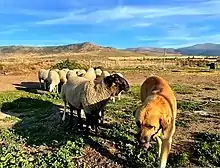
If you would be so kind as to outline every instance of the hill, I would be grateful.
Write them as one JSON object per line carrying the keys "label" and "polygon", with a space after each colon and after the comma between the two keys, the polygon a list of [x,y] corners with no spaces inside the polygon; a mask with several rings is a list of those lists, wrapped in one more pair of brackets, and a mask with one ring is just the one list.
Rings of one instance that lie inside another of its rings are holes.
{"label": "hill", "polygon": [[174,50],[177,52],[179,52],[185,55],[196,55],[213,56],[220,56],[220,44],[206,43],[202,44],[197,44],[192,46],[176,49]]}
{"label": "hill", "polygon": [[[164,53],[164,48],[147,47],[140,47],[136,48],[127,48],[123,50],[138,52],[143,53],[148,52],[163,53]],[[166,53],[173,54],[177,53],[174,49],[170,48],[167,48],[165,49]]]}
{"label": "hill", "polygon": [[109,51],[114,51],[117,49],[110,47],[105,47],[96,45],[89,42],[85,42],[83,43],[73,44],[58,46],[51,46],[39,47],[21,46],[1,46],[0,48],[0,52],[1,54],[12,53],[20,53],[24,54],[33,53],[37,53],[48,54],[66,52],[72,52],[76,53],[94,51],[102,51],[100,50]]}
{"label": "hill", "polygon": [[[213,56],[220,56],[220,44],[206,43],[202,44],[198,44],[191,46],[180,48],[175,49],[173,48],[167,48],[166,51],[167,54],[179,54],[177,53],[184,55],[196,55]],[[152,52],[163,53],[164,52],[164,48],[160,48],[146,47],[138,47],[136,48],[128,48],[123,50],[125,50],[137,52],[142,53],[148,52]]]}
{"label": "hill", "polygon": [[[0,49],[0,53],[1,55],[14,54],[27,54],[31,53],[42,54],[56,54],[68,52],[69,53],[77,53],[96,52],[96,51],[112,55],[116,54],[131,55],[129,54],[148,56],[155,55],[162,56],[164,52],[164,48],[150,47],[140,47],[134,48],[118,49],[111,47],[107,47],[98,45],[88,42],[83,42],[85,43],[69,44],[67,45],[53,46],[36,47],[32,46],[1,46]],[[165,50],[167,55],[171,54],[172,56],[173,54],[180,55],[194,55],[215,56],[220,56],[220,44],[206,43],[202,44],[198,44],[191,46],[180,48],[166,48]]]}

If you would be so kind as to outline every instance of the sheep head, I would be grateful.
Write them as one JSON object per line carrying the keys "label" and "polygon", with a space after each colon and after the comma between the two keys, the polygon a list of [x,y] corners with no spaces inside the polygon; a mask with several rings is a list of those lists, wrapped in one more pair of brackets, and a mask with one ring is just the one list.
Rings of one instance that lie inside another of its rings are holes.
{"label": "sheep head", "polygon": [[104,78],[104,83],[109,87],[116,86],[117,90],[116,88],[116,94],[120,93],[122,91],[128,91],[129,89],[129,85],[126,79],[122,77],[117,74],[113,74]]}

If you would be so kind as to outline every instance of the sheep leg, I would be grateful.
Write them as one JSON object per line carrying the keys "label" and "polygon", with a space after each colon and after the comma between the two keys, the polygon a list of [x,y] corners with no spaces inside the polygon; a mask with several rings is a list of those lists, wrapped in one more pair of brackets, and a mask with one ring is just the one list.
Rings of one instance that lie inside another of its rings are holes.
{"label": "sheep leg", "polygon": [[41,85],[41,79],[39,79],[39,85],[41,90],[42,86],[41,88],[42,83]]}
{"label": "sheep leg", "polygon": [[45,85],[47,85],[45,81],[44,82],[44,89],[47,90],[47,86]]}
{"label": "sheep leg", "polygon": [[105,108],[101,110],[101,120],[100,118],[101,122],[99,123],[103,124],[104,122],[104,112],[106,109]]}
{"label": "sheep leg", "polygon": [[118,95],[118,100],[121,100],[121,91]]}
{"label": "sheep leg", "polygon": [[112,97],[113,103],[115,103],[115,96]]}
{"label": "sheep leg", "polygon": [[51,83],[49,86],[49,92],[52,92],[53,91],[53,87]]}
{"label": "sheep leg", "polygon": [[59,93],[58,88],[58,84],[55,88],[56,90],[57,95]]}
{"label": "sheep leg", "polygon": [[91,115],[87,113],[85,113],[86,119],[86,132],[89,133],[89,127]]}
{"label": "sheep leg", "polygon": [[96,123],[94,123],[95,127],[95,134],[98,135],[99,131],[99,127],[98,118],[98,116],[94,122]]}
{"label": "sheep leg", "polygon": [[65,120],[65,116],[66,112],[67,103],[68,102],[64,101],[64,111],[62,119],[64,121]]}
{"label": "sheep leg", "polygon": [[79,124],[82,129],[83,127],[81,115],[81,109],[77,109],[78,123]]}
{"label": "sheep leg", "polygon": [[74,109],[72,105],[69,105],[70,109],[70,117],[69,124],[72,125],[73,123],[73,113]]}

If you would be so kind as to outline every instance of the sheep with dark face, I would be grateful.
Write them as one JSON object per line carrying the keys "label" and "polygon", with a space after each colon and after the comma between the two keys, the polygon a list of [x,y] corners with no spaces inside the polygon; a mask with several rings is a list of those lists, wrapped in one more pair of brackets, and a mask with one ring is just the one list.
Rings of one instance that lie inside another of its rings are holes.
{"label": "sheep with dark face", "polygon": [[[118,74],[114,74],[104,78],[104,79],[99,82],[90,81],[82,77],[76,77],[72,80],[68,80],[66,84],[63,85],[61,93],[61,96],[64,102],[64,109],[63,120],[65,119],[66,107],[68,102],[70,104],[72,109],[77,110],[78,117],[80,126],[82,127],[81,114],[81,109],[83,109],[85,113],[86,117],[86,121],[87,131],[90,124],[92,126],[91,127],[95,129],[96,133],[98,132],[98,128],[100,116],[99,113],[103,110],[110,99],[111,95],[115,92],[115,88],[119,91],[128,91],[129,87],[129,85],[127,81],[122,77],[121,78]],[[103,118],[105,114],[102,114],[101,118]]]}

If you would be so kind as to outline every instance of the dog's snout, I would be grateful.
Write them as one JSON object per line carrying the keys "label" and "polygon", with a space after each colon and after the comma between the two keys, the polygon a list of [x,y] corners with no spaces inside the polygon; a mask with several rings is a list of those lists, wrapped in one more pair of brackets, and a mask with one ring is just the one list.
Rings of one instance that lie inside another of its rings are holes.
{"label": "dog's snout", "polygon": [[149,142],[150,142],[151,138],[152,137],[146,136],[144,136],[142,141],[144,141],[144,143]]}

